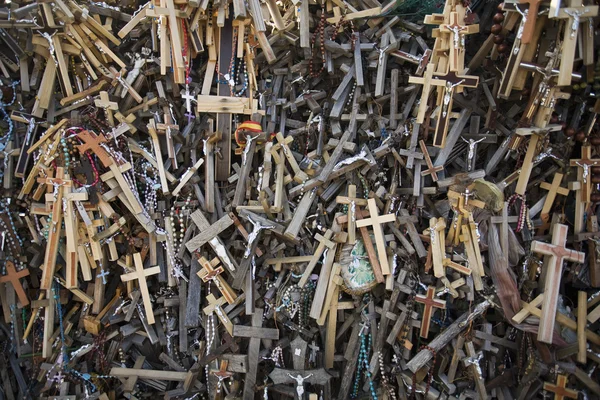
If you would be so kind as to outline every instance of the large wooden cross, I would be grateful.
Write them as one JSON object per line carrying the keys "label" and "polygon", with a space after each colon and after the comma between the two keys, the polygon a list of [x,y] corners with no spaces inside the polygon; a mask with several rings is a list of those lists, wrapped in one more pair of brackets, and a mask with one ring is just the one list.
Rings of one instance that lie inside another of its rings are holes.
{"label": "large wooden cross", "polygon": [[581,159],[570,159],[570,166],[578,167],[578,174],[577,179],[581,185],[581,200],[584,202],[589,203],[592,189],[591,174],[591,167],[600,164],[600,159],[591,159],[592,146],[588,144],[581,147]]}
{"label": "large wooden cross", "polygon": [[382,224],[395,221],[396,218],[394,214],[380,215],[378,213],[378,207],[375,199],[368,199],[368,205],[370,218],[363,219],[356,221],[357,227],[364,227],[371,225],[374,233],[377,250],[383,275],[389,275],[391,272],[386,251],[386,244],[383,232]]}
{"label": "large wooden cross", "polygon": [[313,255],[311,260],[307,266],[298,284],[302,289],[308,281],[313,270],[317,264],[326,248],[330,251],[335,251],[336,244],[330,240],[333,235],[333,230],[327,229],[324,236],[318,233],[315,235],[315,239],[319,242],[319,244]]}
{"label": "large wooden cross", "polygon": [[207,294],[206,298],[209,304],[203,310],[204,314],[208,316],[213,312],[215,312],[220,321],[223,325],[229,334],[229,335],[233,335],[233,324],[227,314],[223,309],[223,305],[227,302],[225,298],[221,296],[218,300],[212,293],[208,295]]}
{"label": "large wooden cross", "polygon": [[20,278],[23,278],[30,275],[30,274],[27,268],[22,269],[24,270],[17,271],[13,262],[11,261],[6,261],[6,275],[0,277],[0,283],[5,283],[10,282],[14,289],[18,297],[22,307],[29,305],[29,300],[20,282]]}
{"label": "large wooden cross", "polygon": [[597,6],[583,6],[583,0],[571,0],[568,7],[561,7],[558,11],[558,15],[554,18],[562,19],[566,19],[567,26],[565,27],[560,56],[561,61],[560,66],[560,70],[557,81],[557,86],[568,86],[571,84],[572,74],[580,22],[585,19],[597,16],[599,7]]}
{"label": "large wooden cross", "polygon": [[552,343],[557,307],[558,297],[563,264],[564,260],[583,263],[585,257],[585,253],[567,249],[565,246],[567,237],[568,226],[560,224],[555,224],[553,228],[551,244],[537,241],[532,241],[531,251],[543,255],[550,256],[547,265],[544,287],[544,298],[540,320],[538,335],[538,340],[547,343]]}
{"label": "large wooden cross", "polygon": [[479,33],[479,25],[476,24],[472,25],[464,25],[464,17],[460,18],[461,16],[458,12],[454,11],[450,13],[450,23],[440,25],[440,32],[451,34],[452,38],[449,53],[449,70],[460,73],[464,70],[464,64],[465,50],[464,35]]}
{"label": "large wooden cross", "polygon": [[144,269],[142,258],[140,253],[134,253],[133,255],[135,267],[135,271],[127,274],[121,275],[121,281],[125,282],[137,279],[142,297],[146,313],[146,317],[149,324],[154,324],[155,320],[149,293],[146,277],[160,273],[160,267],[157,266],[146,269]]}
{"label": "large wooden cross", "polygon": [[578,392],[574,390],[568,389],[566,388],[567,380],[567,376],[561,374],[557,376],[556,384],[552,384],[548,382],[544,382],[543,389],[547,391],[553,392],[555,394],[554,399],[557,400],[563,400],[566,396],[566,398],[577,399],[578,397]]}
{"label": "large wooden cross", "polygon": [[434,306],[435,308],[446,309],[446,302],[442,300],[435,299],[435,286],[429,286],[426,295],[418,294],[414,297],[416,302],[424,304],[424,312],[422,318],[421,325],[421,329],[420,336],[427,339],[428,335]]}

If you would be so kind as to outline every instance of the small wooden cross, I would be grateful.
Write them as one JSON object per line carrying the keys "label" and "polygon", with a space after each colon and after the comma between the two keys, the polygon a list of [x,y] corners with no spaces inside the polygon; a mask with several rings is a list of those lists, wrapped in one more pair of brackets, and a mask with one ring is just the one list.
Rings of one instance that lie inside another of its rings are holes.
{"label": "small wooden cross", "polygon": [[424,141],[422,139],[419,144],[423,153],[428,169],[421,171],[421,176],[425,176],[431,174],[432,179],[435,183],[438,181],[437,172],[441,171],[445,168],[443,166],[439,166],[435,167],[431,159]]}
{"label": "small wooden cross", "polygon": [[203,268],[196,274],[205,282],[212,281],[219,290],[227,302],[231,304],[236,301],[237,296],[236,294],[226,281],[221,275],[224,271],[223,266],[216,267],[220,262],[219,258],[215,258],[210,262],[202,256],[198,259],[200,264]]}
{"label": "small wooden cross", "polygon": [[581,200],[589,204],[592,189],[591,174],[591,167],[600,164],[600,159],[591,159],[592,146],[589,143],[581,147],[581,159],[570,159],[570,166],[578,167],[578,180],[581,184]]}
{"label": "small wooden cross", "polygon": [[449,70],[460,73],[464,70],[464,64],[465,50],[464,35],[479,33],[479,25],[464,25],[464,14],[461,22],[460,14],[458,12],[454,11],[450,13],[450,24],[444,24],[440,25],[439,31],[448,34],[452,34],[451,44],[449,54]]}
{"label": "small wooden cross", "polygon": [[110,154],[106,149],[106,143],[108,142],[105,136],[101,133],[97,135],[93,132],[87,131],[83,131],[78,133],[77,137],[85,143],[76,146],[81,154],[86,152],[87,150],[91,150],[93,154],[99,158],[103,166],[107,167],[114,163],[114,160]]}
{"label": "small wooden cross", "polygon": [[433,311],[433,307],[442,309],[446,309],[446,302],[442,300],[435,299],[435,286],[429,286],[426,295],[418,294],[414,297],[416,302],[424,304],[424,312],[422,318],[421,325],[421,329],[420,336],[427,339],[428,335]]}
{"label": "small wooden cross", "polygon": [[564,174],[559,173],[555,173],[552,183],[542,182],[539,187],[548,191],[548,193],[541,212],[541,218],[545,220],[549,220],[549,214],[555,199],[558,194],[565,196],[568,196],[569,192],[569,189],[560,186]]}
{"label": "small wooden cross", "polygon": [[206,296],[209,305],[204,308],[203,311],[205,315],[209,315],[213,312],[215,312],[220,321],[223,325],[229,334],[229,335],[233,335],[233,323],[225,312],[222,307],[226,303],[226,299],[223,296],[218,299],[212,293]]}
{"label": "small wooden cross", "polygon": [[577,42],[579,27],[582,19],[587,19],[598,15],[598,6],[584,6],[582,0],[571,0],[568,7],[561,7],[555,17],[559,19],[565,19],[566,25],[562,43],[560,70],[557,81],[557,86],[569,86],[571,82],[574,60],[575,62],[575,51],[577,46]]}
{"label": "small wooden cross", "polygon": [[413,130],[411,136],[409,147],[408,149],[400,149],[399,152],[400,155],[407,157],[406,164],[406,169],[413,169],[414,159],[423,160],[423,153],[416,152],[416,148],[419,134],[420,124],[415,122],[413,125]]}
{"label": "small wooden cross", "polygon": [[357,221],[357,227],[364,227],[371,225],[374,233],[377,250],[383,275],[389,275],[391,272],[386,251],[386,244],[383,232],[382,224],[395,221],[396,218],[394,214],[380,215],[379,217],[377,204],[375,199],[368,199],[368,205],[370,218],[362,219]]}
{"label": "small wooden cross", "polygon": [[113,115],[113,111],[119,110],[118,103],[110,101],[109,97],[108,92],[104,91],[100,91],[100,99],[96,99],[94,102],[96,107],[104,109],[108,122],[111,127],[115,127],[115,123]]}
{"label": "small wooden cross", "polygon": [[585,258],[585,253],[567,249],[565,246],[567,239],[568,226],[560,224],[555,224],[553,228],[551,244],[537,241],[532,241],[531,251],[537,253],[550,256],[544,284],[544,298],[540,320],[538,335],[538,340],[547,343],[552,343],[557,307],[558,297],[563,264],[565,260],[574,262],[583,263]]}
{"label": "small wooden cross", "polygon": [[17,271],[13,262],[11,261],[6,261],[6,270],[7,274],[0,277],[0,283],[5,283],[10,282],[14,289],[18,297],[22,307],[29,305],[29,300],[20,282],[20,278],[23,278],[30,275],[29,270],[25,268],[19,271]]}
{"label": "small wooden cross", "polygon": [[330,240],[333,235],[333,231],[328,228],[324,236],[318,233],[315,236],[315,238],[319,243],[311,260],[305,270],[298,284],[302,288],[310,278],[311,273],[321,257],[326,247],[331,251],[335,251],[336,244]]}
{"label": "small wooden cross", "polygon": [[544,382],[543,389],[547,391],[553,392],[555,394],[554,399],[557,400],[562,400],[565,398],[578,399],[578,392],[574,390],[568,389],[566,388],[567,380],[567,376],[560,374],[557,377],[556,384],[552,384],[548,382]]}
{"label": "small wooden cross", "polygon": [[430,249],[434,271],[434,276],[440,278],[445,275],[445,270],[443,260],[445,257],[445,239],[443,233],[446,227],[445,219],[432,217],[429,221],[429,228],[423,233],[430,236]]}
{"label": "small wooden cross", "polygon": [[160,273],[160,267],[157,266],[146,269],[144,269],[142,258],[140,253],[134,253],[133,255],[135,266],[135,271],[127,274],[121,275],[121,281],[126,282],[137,279],[142,297],[147,319],[149,324],[154,324],[155,320],[152,308],[146,277]]}
{"label": "small wooden cross", "polygon": [[348,185],[348,196],[336,196],[336,204],[344,204],[348,205],[348,209],[347,214],[348,218],[347,222],[348,240],[348,244],[354,244],[356,241],[356,207],[359,206],[366,207],[368,203],[366,199],[356,197],[357,191],[356,185],[350,184],[352,185]]}

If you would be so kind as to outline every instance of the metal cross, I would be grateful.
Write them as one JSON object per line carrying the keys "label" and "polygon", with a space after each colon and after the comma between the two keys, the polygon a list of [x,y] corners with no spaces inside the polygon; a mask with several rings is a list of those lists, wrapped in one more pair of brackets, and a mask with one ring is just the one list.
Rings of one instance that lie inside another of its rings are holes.
{"label": "metal cross", "polygon": [[101,274],[100,272],[97,276],[98,278],[102,278],[103,284],[107,284],[106,278],[109,274],[106,270],[102,269],[101,270]]}

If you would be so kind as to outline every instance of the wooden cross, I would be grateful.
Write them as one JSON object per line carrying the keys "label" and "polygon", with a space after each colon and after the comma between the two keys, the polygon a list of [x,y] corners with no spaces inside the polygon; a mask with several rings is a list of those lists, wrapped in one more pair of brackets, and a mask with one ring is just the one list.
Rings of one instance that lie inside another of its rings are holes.
{"label": "wooden cross", "polygon": [[420,236],[414,224],[418,221],[418,217],[410,215],[409,211],[405,209],[401,209],[399,213],[400,215],[397,219],[398,225],[404,225],[419,257],[419,258],[423,258],[427,256],[427,251],[426,251]]}
{"label": "wooden cross", "polygon": [[359,206],[366,207],[368,203],[366,199],[356,197],[357,190],[356,185],[350,184],[352,185],[348,185],[348,196],[336,196],[336,204],[344,204],[348,205],[348,209],[347,213],[348,219],[347,223],[348,239],[348,244],[354,244],[356,241],[356,207]]}
{"label": "wooden cross", "polygon": [[227,369],[229,362],[230,361],[222,359],[220,363],[220,368],[217,370],[211,370],[210,373],[218,378],[218,385],[217,392],[220,392],[221,390],[222,381],[226,379],[230,378],[235,374],[232,372],[227,371]]}
{"label": "wooden cross", "polygon": [[454,11],[450,13],[450,24],[444,24],[440,25],[439,31],[445,33],[452,34],[451,44],[449,54],[449,70],[460,73],[464,70],[464,64],[465,50],[464,35],[479,33],[479,25],[462,25],[464,22],[464,15],[461,22],[461,16],[458,12]]}
{"label": "wooden cross", "polygon": [[105,136],[101,132],[98,136],[94,132],[88,131],[83,131],[78,133],[77,137],[85,143],[76,146],[81,154],[82,154],[89,150],[96,156],[99,158],[104,167],[108,167],[115,162],[110,153],[106,149],[106,143],[108,142]]}
{"label": "wooden cross", "polygon": [[523,136],[531,135],[531,137],[518,177],[515,193],[519,194],[523,196],[525,195],[526,188],[533,169],[533,159],[537,152],[537,146],[543,135],[550,131],[555,130],[554,127],[540,128],[533,127],[533,128],[516,128],[516,135]]}
{"label": "wooden cross", "polygon": [[390,268],[386,251],[386,247],[382,224],[395,221],[396,218],[394,214],[390,214],[379,216],[377,204],[375,199],[368,199],[368,205],[370,218],[358,220],[356,223],[359,228],[371,225],[374,233],[377,250],[383,275],[387,275],[391,274]]}
{"label": "wooden cross", "polygon": [[336,244],[330,240],[333,235],[333,231],[328,228],[324,236],[318,233],[315,236],[315,238],[319,243],[311,260],[307,266],[298,284],[302,288],[310,278],[311,273],[321,257],[326,247],[331,251],[335,251]]}
{"label": "wooden cross", "polygon": [[297,183],[301,184],[309,179],[308,175],[303,171],[300,168],[294,156],[293,155],[289,145],[294,139],[290,136],[284,138],[281,132],[276,133],[276,138],[278,143],[273,146],[271,152],[272,156],[277,160],[278,155],[277,151],[281,148],[282,149],[287,160],[291,167],[294,172],[294,179]]}
{"label": "wooden cross", "polygon": [[552,384],[548,382],[544,382],[543,389],[554,393],[554,400],[562,400],[565,398],[578,399],[578,392],[574,390],[568,389],[566,388],[567,380],[567,375],[558,374],[556,384]]}
{"label": "wooden cross", "polygon": [[49,231],[44,263],[44,268],[40,284],[40,288],[46,290],[51,289],[55,270],[59,244],[62,230],[63,212],[62,201],[64,194],[64,189],[72,184],[62,167],[56,169],[56,178],[39,178],[46,184],[54,186],[53,194],[54,198],[54,205],[52,209],[52,217]]}
{"label": "wooden cross", "polygon": [[[411,136],[409,147],[408,149],[400,149],[399,154],[407,157],[406,164],[406,169],[413,169],[414,159],[423,160],[423,153],[416,152],[416,148],[419,134],[420,124],[415,122],[413,125],[413,130]],[[419,104],[419,111],[421,107]]]}
{"label": "wooden cross", "polygon": [[0,276],[0,283],[5,283],[10,282],[14,289],[18,297],[22,307],[29,305],[29,300],[20,282],[20,278],[23,278],[30,275],[30,274],[27,268],[17,271],[13,262],[11,261],[6,261],[6,270],[7,274],[3,276]]}
{"label": "wooden cross", "polygon": [[557,81],[557,86],[569,86],[571,83],[572,74],[578,35],[579,26],[582,19],[587,19],[598,15],[598,6],[583,6],[583,0],[571,0],[568,7],[561,7],[558,11],[556,18],[561,19],[566,19],[566,26],[564,30],[564,34],[562,43],[560,70]]}
{"label": "wooden cross", "polygon": [[434,271],[434,276],[438,278],[445,276],[445,271],[443,259],[445,258],[445,239],[443,233],[446,227],[445,219],[432,217],[429,221],[429,228],[423,233],[430,236],[430,249]]}
{"label": "wooden cross", "polygon": [[229,334],[229,335],[233,335],[233,324],[227,314],[222,308],[226,301],[225,297],[221,297],[217,300],[213,293],[207,295],[206,298],[209,304],[209,305],[204,308],[203,311],[205,315],[209,315],[213,312],[215,312],[220,321],[223,325]]}
{"label": "wooden cross", "polygon": [[104,91],[100,91],[100,99],[96,99],[94,102],[95,106],[104,109],[108,122],[111,127],[115,127],[115,123],[113,115],[113,111],[119,110],[118,103],[110,101],[109,97],[108,92]]}
{"label": "wooden cross", "polygon": [[424,312],[422,318],[421,325],[421,329],[420,336],[427,339],[428,335],[433,311],[433,307],[442,309],[446,309],[446,302],[442,300],[435,299],[435,286],[429,286],[426,295],[418,294],[414,297],[416,302],[424,304]]}
{"label": "wooden cross", "polygon": [[522,11],[525,21],[521,23],[523,26],[521,34],[521,43],[526,44],[530,43],[533,38],[534,33],[540,4],[542,3],[542,0],[518,0],[518,3],[514,3],[516,8],[519,5],[529,4],[528,10]]}
{"label": "wooden cross", "polygon": [[197,272],[197,275],[205,282],[213,281],[227,302],[231,304],[236,301],[237,296],[236,294],[226,281],[221,275],[224,271],[223,266],[216,267],[220,262],[219,258],[215,258],[210,262],[205,258],[202,255],[199,260],[200,265],[204,268]]}
{"label": "wooden cross", "polygon": [[473,342],[468,342],[464,344],[468,358],[462,360],[465,365],[471,369],[473,376],[475,380],[476,386],[480,399],[487,399],[488,397],[485,384],[485,380],[481,372],[480,360],[482,356],[482,352],[476,353]]}
{"label": "wooden cross", "polygon": [[558,297],[563,264],[565,260],[574,262],[583,263],[585,257],[585,253],[567,249],[565,246],[567,239],[568,226],[560,224],[555,224],[553,228],[551,244],[537,241],[532,241],[531,251],[537,253],[545,255],[550,257],[548,261],[544,286],[544,298],[540,320],[538,335],[538,340],[547,343],[552,343],[557,307]]}
{"label": "wooden cross", "polygon": [[570,159],[570,166],[578,167],[578,176],[577,180],[581,183],[581,198],[583,202],[589,203],[592,189],[591,175],[591,167],[600,164],[600,159],[591,159],[592,146],[588,144],[581,147],[581,159]]}
{"label": "wooden cross", "polygon": [[260,308],[256,308],[254,314],[252,314],[252,326],[236,325],[233,326],[234,337],[241,337],[250,338],[250,342],[248,346],[248,371],[245,377],[243,400],[253,400],[255,396],[255,389],[257,373],[259,361],[259,354],[261,339],[279,340],[279,329],[262,328],[264,310]]}
{"label": "wooden cross", "polygon": [[546,197],[541,213],[541,218],[548,221],[550,211],[555,199],[558,194],[565,196],[568,196],[569,192],[569,189],[560,186],[564,174],[559,173],[555,173],[552,183],[542,182],[539,187],[543,189],[549,191]]}
{"label": "wooden cross", "polygon": [[431,159],[424,141],[422,139],[419,144],[423,153],[428,169],[421,171],[421,176],[431,175],[433,181],[436,182],[438,181],[437,172],[441,171],[445,168],[443,166],[439,166],[435,167]]}
{"label": "wooden cross", "polygon": [[423,77],[413,76],[409,76],[409,83],[414,83],[423,85],[422,93],[417,112],[416,121],[418,124],[422,124],[424,122],[427,110],[429,100],[429,96],[432,88],[432,86],[445,86],[445,83],[439,80],[434,80],[433,77],[434,76],[436,67],[434,63],[429,63],[424,73]]}
{"label": "wooden cross", "polygon": [[133,255],[135,266],[135,271],[127,274],[121,275],[121,282],[129,282],[137,278],[145,309],[147,320],[149,324],[154,324],[155,320],[149,293],[146,277],[160,273],[160,267],[157,266],[146,269],[144,269],[142,258],[140,253],[134,253]]}

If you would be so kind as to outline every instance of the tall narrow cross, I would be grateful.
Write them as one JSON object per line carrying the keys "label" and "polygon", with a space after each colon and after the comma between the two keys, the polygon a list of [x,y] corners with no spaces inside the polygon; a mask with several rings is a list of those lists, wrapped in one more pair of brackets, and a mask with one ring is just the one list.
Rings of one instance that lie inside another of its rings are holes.
{"label": "tall narrow cross", "polygon": [[423,85],[422,93],[417,112],[416,121],[420,124],[424,122],[427,110],[429,100],[429,96],[432,88],[432,86],[445,86],[445,83],[439,80],[432,79],[435,73],[435,68],[436,68],[434,63],[429,63],[424,73],[423,77],[413,76],[409,76],[409,83],[414,83]]}
{"label": "tall narrow cross", "polygon": [[419,144],[423,153],[428,169],[421,171],[421,176],[431,175],[433,181],[436,182],[438,181],[437,172],[441,171],[445,168],[443,166],[439,166],[435,167],[431,159],[424,141],[422,139]]}
{"label": "tall narrow cross", "polygon": [[333,235],[333,231],[328,228],[324,236],[318,233],[315,236],[315,238],[319,243],[311,260],[307,266],[298,284],[302,288],[307,283],[314,268],[320,259],[322,255],[327,247],[330,251],[335,251],[336,244],[330,240]]}
{"label": "tall narrow cross", "polygon": [[560,224],[555,224],[553,228],[551,244],[537,241],[532,241],[531,251],[536,253],[545,255],[550,257],[548,261],[544,286],[544,298],[540,320],[538,335],[538,340],[547,343],[552,343],[555,322],[562,269],[564,261],[570,261],[583,263],[585,257],[585,253],[567,249],[565,246],[567,237],[568,226]]}
{"label": "tall narrow cross", "polygon": [[582,20],[597,16],[599,7],[597,6],[583,6],[583,0],[571,0],[568,7],[561,7],[558,11],[557,19],[566,19],[566,26],[564,30],[564,34],[562,44],[560,70],[557,81],[557,86],[569,86],[571,82],[573,66],[577,44],[579,26]]}
{"label": "tall narrow cross", "polygon": [[10,282],[14,289],[18,297],[22,307],[29,305],[29,300],[20,282],[20,278],[23,278],[30,275],[30,274],[27,268],[17,271],[13,262],[11,261],[6,261],[6,275],[0,277],[0,283],[5,283]]}
{"label": "tall narrow cross", "polygon": [[583,202],[589,203],[592,189],[591,174],[591,167],[600,164],[600,159],[591,159],[592,146],[588,144],[581,147],[581,159],[570,159],[570,166],[578,167],[578,174],[577,178],[581,185],[581,198]]}
{"label": "tall narrow cross", "polygon": [[203,268],[196,274],[205,282],[213,281],[229,305],[233,303],[237,297],[236,293],[232,289],[227,282],[221,275],[225,269],[221,266],[216,267],[220,262],[219,258],[215,258],[209,262],[205,257],[200,257],[199,262]]}
{"label": "tall narrow cross", "polygon": [[357,191],[356,185],[350,184],[348,187],[348,192],[347,196],[336,196],[336,204],[344,204],[348,206],[347,210],[348,222],[347,220],[348,242],[350,244],[354,244],[356,240],[356,207],[359,206],[365,207],[368,203],[366,199],[356,197]]}
{"label": "tall narrow cross", "polygon": [[443,233],[446,227],[446,224],[444,218],[439,218],[432,217],[429,221],[429,227],[425,234],[429,234],[430,238],[430,248],[434,271],[434,276],[438,278],[445,276],[445,271],[443,259],[445,258],[445,239]]}
{"label": "tall narrow cross", "polygon": [[548,191],[548,193],[541,212],[541,218],[545,220],[549,220],[549,214],[556,197],[558,195],[568,196],[569,192],[569,189],[560,186],[564,174],[559,173],[555,173],[552,183],[542,182],[540,185],[541,188]]}
{"label": "tall narrow cross", "polygon": [[429,286],[427,290],[426,295],[418,294],[414,297],[416,302],[424,304],[424,310],[421,323],[421,329],[420,336],[427,339],[428,335],[434,306],[435,308],[446,309],[446,302],[442,300],[435,299],[435,286]]}
{"label": "tall narrow cross", "polygon": [[464,16],[461,23],[461,20],[459,12],[454,11],[450,13],[450,23],[440,25],[440,32],[452,34],[451,44],[449,54],[449,67],[450,71],[458,72],[462,72],[464,69],[465,45],[465,35],[477,33],[479,32],[479,25],[464,25]]}
{"label": "tall narrow cross", "polygon": [[434,73],[434,81],[443,82],[443,85],[435,85],[445,87],[441,93],[438,92],[438,103],[441,108],[437,117],[437,124],[434,138],[433,145],[441,148],[445,147],[446,135],[448,129],[452,111],[453,101],[454,94],[457,88],[462,89],[463,87],[476,88],[479,83],[479,77],[475,76],[459,75],[455,71],[450,71],[443,75],[439,73]]}
{"label": "tall narrow cross", "polygon": [[[411,136],[409,147],[408,149],[400,149],[399,154],[407,157],[406,166],[407,169],[413,169],[414,159],[423,160],[423,153],[419,153],[416,149],[419,134],[420,124],[415,122],[413,125],[413,130]],[[420,104],[419,109],[420,111],[421,106]],[[423,90],[425,91],[425,87]]]}
{"label": "tall narrow cross", "polygon": [[382,224],[395,221],[396,218],[394,214],[380,215],[378,213],[378,208],[375,199],[368,199],[368,205],[370,218],[363,219],[356,221],[357,227],[364,227],[371,225],[374,232],[375,240],[381,268],[383,275],[389,275],[391,272],[386,251],[386,247]]}
{"label": "tall narrow cross", "polygon": [[160,273],[160,267],[157,266],[146,269],[144,269],[142,258],[140,253],[134,253],[133,255],[135,267],[135,271],[127,274],[121,275],[121,281],[126,282],[137,279],[142,297],[146,313],[146,317],[149,324],[154,324],[155,320],[152,308],[146,277]]}
{"label": "tall narrow cross", "polygon": [[543,389],[550,392],[554,392],[554,400],[562,400],[565,398],[578,399],[578,392],[574,390],[568,389],[566,388],[567,380],[567,376],[563,375],[558,375],[557,378],[556,384],[552,384],[548,382],[544,382]]}

